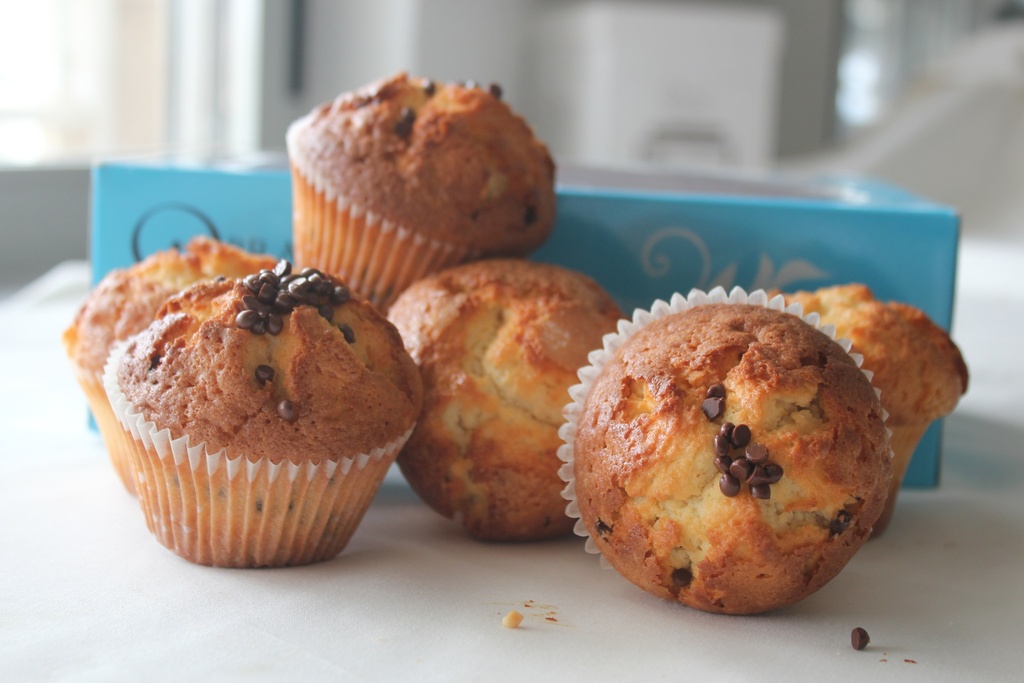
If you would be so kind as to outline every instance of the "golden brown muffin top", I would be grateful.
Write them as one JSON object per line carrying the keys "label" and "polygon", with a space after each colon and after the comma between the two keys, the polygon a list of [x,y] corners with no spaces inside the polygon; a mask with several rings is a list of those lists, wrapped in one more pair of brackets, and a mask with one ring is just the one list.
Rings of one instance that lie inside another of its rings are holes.
{"label": "golden brown muffin top", "polygon": [[483,362],[499,395],[517,397],[532,410],[540,410],[548,422],[561,424],[561,409],[570,399],[560,391],[551,401],[546,398],[550,385],[567,387],[575,381],[575,373],[586,361],[587,353],[598,346],[602,335],[613,330],[621,314],[611,297],[592,278],[559,266],[516,259],[490,259],[457,266],[416,282],[402,294],[389,311],[389,319],[396,324],[413,358],[420,364],[459,372]]}
{"label": "golden brown muffin top", "polygon": [[959,349],[946,332],[936,325],[920,310],[903,303],[876,301],[869,287],[859,284],[823,288],[813,292],[799,292],[786,295],[787,301],[801,303],[806,313],[817,312],[821,317],[822,324],[834,324],[838,337],[849,339],[853,345],[852,351],[863,355],[865,369],[873,373],[873,382],[881,391],[881,402],[890,415],[890,424],[897,425],[930,422],[952,412],[968,385],[968,370]]}
{"label": "golden brown muffin top", "polygon": [[541,244],[553,228],[555,215],[554,164],[545,145],[536,139],[529,125],[500,98],[500,91],[412,78],[403,73],[345,94],[320,106],[290,126],[286,139],[293,168],[332,199],[340,196],[355,206],[426,236],[479,251],[483,255],[524,255]]}
{"label": "golden brown muffin top", "polygon": [[405,351],[397,331],[370,303],[353,294],[342,284],[311,269],[292,275],[286,262],[240,281],[200,282],[168,300],[150,326],[129,341],[118,371],[118,383],[128,402],[161,428],[169,428],[173,436],[188,434],[193,445],[204,441],[210,453],[227,448],[231,454],[245,454],[251,461],[265,456],[276,462],[286,458],[292,462],[335,460],[371,451],[405,433],[413,424],[421,407],[422,387],[418,369]]}
{"label": "golden brown muffin top", "polygon": [[435,509],[449,518],[461,513],[461,522],[477,539],[522,540],[550,537],[571,530],[572,521],[564,515],[563,483],[557,476],[558,427],[565,421],[560,411],[570,399],[568,392],[589,351],[600,346],[603,334],[614,331],[620,313],[612,298],[589,277],[557,266],[512,259],[480,261],[452,268],[415,283],[401,295],[388,312],[422,371],[425,387],[424,411],[415,433],[397,460],[414,490]]}
{"label": "golden brown muffin top", "polygon": [[[710,611],[752,614],[795,602],[830,581],[867,538],[885,500],[890,474],[888,440],[876,394],[864,374],[838,344],[794,315],[747,304],[709,304],[657,319],[630,336],[594,380],[579,417],[574,444],[575,491],[582,516],[599,549],[624,576],[653,593]],[[727,492],[715,442],[727,424],[749,428],[744,447],[729,446],[725,452],[731,461],[751,459],[751,445],[764,447],[762,466],[780,469],[757,495],[752,480]],[[704,403],[717,393],[724,395],[719,409]]]}
{"label": "golden brown muffin top", "polygon": [[90,293],[78,312],[71,326],[64,332],[63,341],[66,352],[82,371],[99,378],[114,343],[137,333],[148,325],[167,298],[198,281],[218,277],[237,278],[274,265],[275,259],[269,256],[251,254],[230,245],[205,237],[195,237],[182,250],[172,249],[155,253],[127,268],[113,270],[105,276]]}

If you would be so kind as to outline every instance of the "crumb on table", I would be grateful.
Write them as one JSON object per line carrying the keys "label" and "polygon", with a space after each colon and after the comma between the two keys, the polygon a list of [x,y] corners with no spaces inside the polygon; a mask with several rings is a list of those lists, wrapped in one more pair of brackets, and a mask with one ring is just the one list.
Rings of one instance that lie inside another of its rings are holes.
{"label": "crumb on table", "polygon": [[506,614],[502,621],[502,625],[507,628],[518,628],[524,618],[522,614],[515,610],[512,610]]}

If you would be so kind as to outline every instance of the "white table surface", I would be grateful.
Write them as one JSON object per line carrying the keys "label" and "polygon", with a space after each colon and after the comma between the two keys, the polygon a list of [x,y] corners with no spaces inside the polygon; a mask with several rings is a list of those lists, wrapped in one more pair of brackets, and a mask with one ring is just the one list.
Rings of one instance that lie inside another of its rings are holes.
{"label": "white table surface", "polygon": [[[1024,247],[967,240],[962,244],[954,332],[971,370],[971,389],[946,423],[942,483],[938,489],[903,491],[893,524],[881,538],[869,542],[840,575],[818,593],[790,608],[752,618],[710,615],[652,597],[601,566],[576,537],[536,544],[486,544],[472,541],[417,500],[399,477],[389,476],[348,548],[334,560],[310,567],[270,570],[224,570],[191,565],[160,546],[147,530],[135,499],[122,490],[97,436],[86,429],[84,403],[58,342],[86,290],[83,263],[59,268],[0,305],[0,680],[308,680],[481,680],[863,680],[1024,680],[1024,373],[1019,341],[1024,338]],[[866,627],[872,642],[864,652],[850,648],[850,630]],[[500,619],[512,608],[526,616],[520,629],[503,629]]]}

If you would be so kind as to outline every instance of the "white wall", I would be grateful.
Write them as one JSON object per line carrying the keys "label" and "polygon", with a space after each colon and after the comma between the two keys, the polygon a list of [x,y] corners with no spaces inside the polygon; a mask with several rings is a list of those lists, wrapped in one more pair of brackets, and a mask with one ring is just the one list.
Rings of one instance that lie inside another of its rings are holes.
{"label": "white wall", "polygon": [[301,92],[289,92],[287,77],[288,37],[281,29],[289,20],[288,3],[267,2],[266,80],[262,101],[263,130],[261,140],[265,149],[283,149],[286,126],[316,106],[345,92],[401,71],[448,81],[475,80],[500,83],[512,104],[517,107],[525,89],[524,63],[529,51],[529,21],[539,0],[369,0],[338,2],[334,0],[304,0],[306,37],[301,46]]}
{"label": "white wall", "polygon": [[[287,76],[289,3],[268,1],[265,10],[268,29],[263,61],[267,74],[262,100],[262,143],[265,149],[283,149],[284,132],[290,122],[338,94],[400,70],[444,80],[475,80],[501,83],[508,101],[531,121],[541,136],[558,149],[560,129],[567,125],[560,104],[544,94],[545,77],[551,72],[572,71],[571,60],[581,58],[584,45],[568,46],[560,63],[544,62],[552,35],[550,23],[557,17],[589,5],[603,5],[624,8],[638,3],[632,0],[304,0],[307,37],[301,44],[303,88],[298,94],[288,91]],[[840,48],[843,0],[648,0],[643,4],[666,7],[692,5],[714,8],[753,8],[773,10],[781,17],[785,39],[782,47],[780,80],[773,119],[775,153],[783,157],[819,149],[831,139],[836,79],[835,67]],[[672,65],[667,68],[714,69],[714,64]],[[554,34],[557,41],[574,40],[565,30]]]}

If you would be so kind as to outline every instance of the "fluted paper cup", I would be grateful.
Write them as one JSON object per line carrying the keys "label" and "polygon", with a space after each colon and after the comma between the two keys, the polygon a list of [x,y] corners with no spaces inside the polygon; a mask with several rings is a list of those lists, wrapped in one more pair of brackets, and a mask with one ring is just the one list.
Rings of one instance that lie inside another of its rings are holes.
{"label": "fluted paper cup", "polygon": [[115,417],[129,446],[129,456],[147,526],[161,543],[185,559],[200,564],[225,567],[270,567],[308,564],[330,559],[341,552],[354,533],[389,468],[413,429],[366,454],[316,461],[302,461],[291,454],[254,458],[224,449],[211,453],[205,443],[192,443],[188,434],[174,434],[151,421],[125,398],[117,383],[117,368],[125,348],[123,344],[113,349],[104,373],[104,384]]}
{"label": "fluted paper cup", "polygon": [[427,237],[408,227],[383,218],[339,196],[328,193],[320,182],[308,175],[293,162],[292,167],[293,193],[293,249],[296,264],[302,267],[313,267],[340,277],[354,290],[373,302],[380,310],[385,311],[399,294],[416,280],[478,256],[476,251]]}

